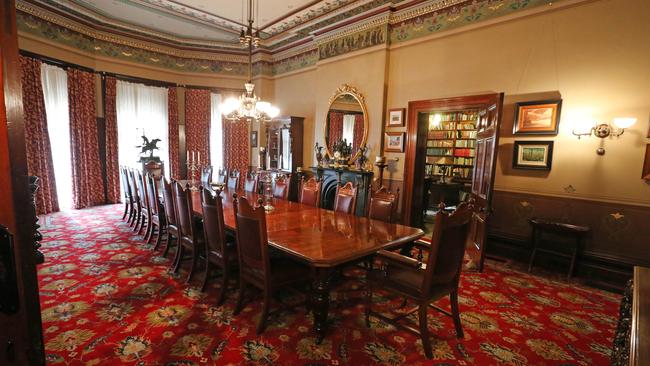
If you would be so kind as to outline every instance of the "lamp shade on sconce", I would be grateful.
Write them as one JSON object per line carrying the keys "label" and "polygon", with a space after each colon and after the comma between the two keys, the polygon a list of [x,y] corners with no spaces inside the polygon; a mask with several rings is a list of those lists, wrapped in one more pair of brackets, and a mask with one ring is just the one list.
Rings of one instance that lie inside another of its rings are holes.
{"label": "lamp shade on sconce", "polygon": [[613,123],[617,128],[621,129],[625,129],[630,127],[634,125],[637,121],[637,119],[632,117],[617,117],[613,119]]}

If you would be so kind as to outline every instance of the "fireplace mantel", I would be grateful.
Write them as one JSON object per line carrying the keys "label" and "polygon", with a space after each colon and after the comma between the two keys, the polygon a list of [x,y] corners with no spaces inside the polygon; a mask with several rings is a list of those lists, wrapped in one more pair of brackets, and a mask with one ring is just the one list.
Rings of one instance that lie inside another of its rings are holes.
{"label": "fireplace mantel", "polygon": [[357,187],[357,202],[355,214],[358,216],[365,216],[367,209],[368,199],[368,195],[373,175],[373,171],[365,171],[352,169],[321,167],[310,167],[311,170],[318,179],[323,181],[321,191],[321,208],[332,209],[336,192],[336,185],[351,182]]}

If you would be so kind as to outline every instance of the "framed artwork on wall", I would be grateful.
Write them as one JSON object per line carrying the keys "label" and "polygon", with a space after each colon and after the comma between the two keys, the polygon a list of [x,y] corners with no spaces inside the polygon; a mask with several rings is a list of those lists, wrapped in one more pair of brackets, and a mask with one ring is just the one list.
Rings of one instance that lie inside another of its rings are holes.
{"label": "framed artwork on wall", "polygon": [[257,148],[258,146],[258,131],[251,131],[250,138],[250,142],[251,148]]}
{"label": "framed artwork on wall", "polygon": [[401,127],[405,126],[405,108],[397,108],[395,109],[390,109],[389,111],[388,120],[386,126],[387,127]]}
{"label": "framed artwork on wall", "polygon": [[642,175],[642,179],[647,180],[645,181],[650,180],[650,144],[647,144],[646,147],[645,157],[643,167]]}
{"label": "framed artwork on wall", "polygon": [[553,141],[515,141],[514,144],[513,161],[512,166],[516,169],[549,170],[551,169],[553,152]]}
{"label": "framed artwork on wall", "polygon": [[405,142],[405,132],[386,132],[385,135],[384,152],[404,152]]}
{"label": "framed artwork on wall", "polygon": [[513,134],[518,135],[529,135],[540,134],[547,135],[557,135],[559,124],[562,100],[557,100],[534,101],[526,102],[521,102],[516,104],[515,117],[513,128]]}

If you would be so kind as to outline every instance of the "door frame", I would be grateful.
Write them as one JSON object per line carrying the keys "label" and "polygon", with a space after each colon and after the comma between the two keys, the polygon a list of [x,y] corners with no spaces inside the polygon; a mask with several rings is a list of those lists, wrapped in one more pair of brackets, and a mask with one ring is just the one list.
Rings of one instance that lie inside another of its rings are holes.
{"label": "door frame", "polygon": [[0,103],[0,184],[0,224],[7,227],[13,238],[13,252],[18,290],[17,309],[15,313],[9,314],[0,312],[0,354],[0,365],[44,365],[45,361],[36,266],[35,228],[36,216],[28,176],[20,65],[16,24],[15,0],[2,0],[0,4],[0,17],[3,21],[0,31],[0,57],[1,67],[0,81],[2,88]]}
{"label": "door frame", "polygon": [[419,225],[422,212],[423,189],[424,183],[424,162],[426,158],[426,140],[428,125],[419,126],[418,121],[418,113],[430,111],[453,111],[486,108],[499,93],[494,93],[415,101],[408,102],[407,119],[407,137],[405,153],[404,181],[403,223],[410,226]]}

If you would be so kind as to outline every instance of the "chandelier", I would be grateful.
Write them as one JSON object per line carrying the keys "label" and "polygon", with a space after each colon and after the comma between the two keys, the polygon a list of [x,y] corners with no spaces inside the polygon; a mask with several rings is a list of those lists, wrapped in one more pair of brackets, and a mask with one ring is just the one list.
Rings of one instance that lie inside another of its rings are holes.
{"label": "chandelier", "polygon": [[[248,7],[248,24],[245,30],[242,28],[239,40],[241,45],[248,49],[248,82],[244,84],[246,91],[237,98],[232,97],[225,100],[218,108],[226,120],[233,121],[246,120],[250,122],[254,120],[268,122],[279,115],[279,109],[268,102],[262,101],[255,95],[254,90],[255,86],[252,82],[252,54],[253,48],[258,48],[260,41],[260,33],[258,29],[253,32],[253,0],[249,0]],[[259,1],[257,6],[259,12]]]}

